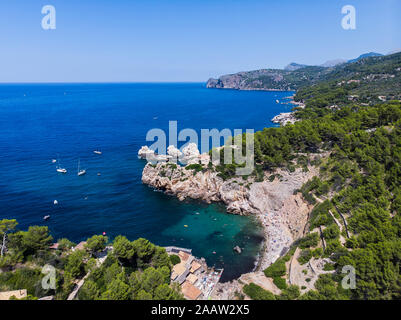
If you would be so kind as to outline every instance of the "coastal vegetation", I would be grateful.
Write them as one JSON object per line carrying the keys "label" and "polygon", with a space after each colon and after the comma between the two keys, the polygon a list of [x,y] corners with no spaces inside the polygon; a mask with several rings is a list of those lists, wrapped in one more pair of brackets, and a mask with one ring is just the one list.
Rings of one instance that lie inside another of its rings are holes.
{"label": "coastal vegetation", "polygon": [[[307,106],[303,109],[296,108],[296,114],[302,121],[279,128],[269,128],[255,134],[255,159],[264,170],[299,164],[300,155],[307,155],[308,164],[312,164],[318,154],[327,154],[314,164],[320,167],[320,176],[306,182],[299,191],[305,200],[314,206],[309,219],[309,233],[293,245],[302,249],[297,261],[303,264],[314,258],[326,258],[332,261],[323,268],[330,273],[320,275],[314,286],[315,290],[310,290],[298,295],[297,299],[401,299],[401,276],[399,267],[401,260],[401,119],[401,103],[395,100],[383,102],[376,95],[399,97],[401,54],[391,56],[370,58],[345,66],[334,75],[342,80],[329,80],[299,90],[295,98],[303,101]],[[284,258],[280,258],[265,271],[265,275],[274,279],[288,276]],[[341,284],[344,275],[342,271],[345,266],[352,266],[356,273],[356,287],[351,290],[345,290]],[[252,298],[264,298],[249,290],[244,288],[244,292]],[[350,95],[356,95],[358,99],[348,99]],[[346,82],[358,76],[358,81]],[[325,248],[321,248],[321,241],[325,241]],[[277,287],[285,287],[276,280]],[[336,108],[329,108],[331,104],[336,104]]]}
{"label": "coastal vegetation", "polygon": [[[108,243],[108,238],[101,235],[95,235],[88,239],[83,246],[77,246],[66,238],[60,239],[57,247],[51,246],[53,239],[46,226],[32,226],[26,231],[17,230],[17,221],[4,219],[0,221],[0,234],[1,238],[7,232],[3,253],[0,259],[0,291],[26,289],[28,294],[27,299],[36,299],[51,295],[58,299],[66,299],[76,286],[77,281],[86,277],[83,285],[78,292],[77,299],[82,300],[128,300],[155,299],[160,300],[183,299],[179,287],[170,283],[170,274],[173,263],[177,263],[176,258],[170,258],[165,249],[153,244],[146,239],[140,238],[134,241],[129,241],[125,236],[117,236],[112,243]],[[46,265],[50,265],[55,268],[56,282],[56,289],[43,289],[42,280],[45,276],[41,269]]]}

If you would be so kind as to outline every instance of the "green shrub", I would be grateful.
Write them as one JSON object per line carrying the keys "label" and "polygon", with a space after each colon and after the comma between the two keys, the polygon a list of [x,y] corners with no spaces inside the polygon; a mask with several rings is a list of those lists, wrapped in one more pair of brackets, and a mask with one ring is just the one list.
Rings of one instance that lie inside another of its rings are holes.
{"label": "green shrub", "polygon": [[253,283],[244,286],[242,291],[252,299],[255,300],[275,300],[275,298],[274,294]]}
{"label": "green shrub", "polygon": [[323,252],[323,249],[321,248],[317,248],[313,250],[311,250],[312,254],[312,255],[314,258],[318,258],[322,256]]}
{"label": "green shrub", "polygon": [[336,224],[333,224],[329,226],[324,230],[323,231],[323,237],[326,239],[336,239],[338,238],[340,234],[340,230]]}
{"label": "green shrub", "polygon": [[299,263],[302,265],[308,262],[312,257],[312,253],[310,249],[304,249],[306,250],[302,250],[299,257],[298,258]]}
{"label": "green shrub", "polygon": [[300,290],[298,286],[294,285],[291,285],[287,287],[287,288],[283,290],[280,296],[280,299],[283,300],[293,300],[297,299],[300,295]]}
{"label": "green shrub", "polygon": [[23,289],[27,289],[28,294],[41,297],[41,292],[43,291],[41,288],[41,280],[43,276],[41,273],[40,269],[21,268],[13,272],[8,272],[0,273],[0,291],[16,290]]}
{"label": "green shrub", "polygon": [[189,165],[188,165],[184,168],[187,170],[195,170],[196,173],[203,170],[203,166],[200,164],[191,164]]}
{"label": "green shrub", "polygon": [[324,271],[330,271],[335,270],[335,265],[331,263],[326,263],[323,268]]}
{"label": "green shrub", "polygon": [[316,232],[312,232],[314,233],[310,233],[303,238],[299,240],[298,244],[301,249],[304,249],[317,246],[319,242],[319,234]]}
{"label": "green shrub", "polygon": [[286,268],[285,263],[284,261],[279,259],[274,263],[264,270],[264,273],[266,277],[270,277],[272,278],[284,276],[286,273]]}
{"label": "green shrub", "polygon": [[179,264],[181,261],[180,257],[177,255],[173,255],[175,254],[171,255],[170,256],[170,260],[173,265]]}
{"label": "green shrub", "polygon": [[287,284],[285,279],[281,277],[274,277],[273,279],[273,283],[281,290],[283,290],[287,288]]}

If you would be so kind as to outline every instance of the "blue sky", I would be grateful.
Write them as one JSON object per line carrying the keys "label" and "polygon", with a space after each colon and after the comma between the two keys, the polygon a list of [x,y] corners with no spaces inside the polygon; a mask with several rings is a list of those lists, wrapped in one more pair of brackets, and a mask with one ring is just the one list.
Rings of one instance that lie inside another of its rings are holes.
{"label": "blue sky", "polygon": [[[362,53],[373,51],[384,53],[401,48],[401,1],[395,0],[279,0],[200,0],[158,0],[80,0],[2,0],[0,4],[0,82],[31,82],[154,81],[203,81],[223,74],[262,68],[281,68],[291,62],[310,64],[320,64],[328,60],[339,58],[353,58]],[[355,5],[357,16],[357,30],[344,30],[341,26],[341,7],[348,4]],[[56,8],[56,30],[45,30],[41,29],[42,7],[49,4]]]}

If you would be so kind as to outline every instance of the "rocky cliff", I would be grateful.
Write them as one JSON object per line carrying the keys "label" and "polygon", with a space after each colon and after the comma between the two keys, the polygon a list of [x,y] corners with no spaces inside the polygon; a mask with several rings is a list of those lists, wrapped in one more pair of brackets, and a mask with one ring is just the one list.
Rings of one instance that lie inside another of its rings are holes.
{"label": "rocky cliff", "polygon": [[289,83],[284,80],[284,74],[289,73],[283,70],[263,69],[260,70],[253,71],[247,72],[241,72],[234,74],[226,75],[222,76],[217,79],[210,78],[207,83],[207,88],[231,89],[246,90],[292,90]]}
{"label": "rocky cliff", "polygon": [[212,78],[206,83],[207,88],[231,89],[246,90],[268,90],[277,91],[275,90],[285,91],[296,90],[303,86],[309,85],[314,83],[332,71],[333,71],[333,68],[327,68],[316,66],[302,66],[298,68],[292,68],[288,70],[276,69],[262,69],[253,71],[236,73],[222,76],[217,79]]}

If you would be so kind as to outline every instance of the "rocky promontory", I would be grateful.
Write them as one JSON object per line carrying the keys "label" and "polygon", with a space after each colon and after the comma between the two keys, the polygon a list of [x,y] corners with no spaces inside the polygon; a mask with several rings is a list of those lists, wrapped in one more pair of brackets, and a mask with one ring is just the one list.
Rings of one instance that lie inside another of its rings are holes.
{"label": "rocky promontory", "polygon": [[290,83],[285,80],[285,75],[289,72],[284,70],[264,69],[252,71],[246,72],[240,72],[235,74],[225,75],[222,76],[217,79],[212,78],[207,81],[206,87],[209,88],[227,89],[248,90],[268,90],[272,91],[283,90],[291,90],[293,89]]}

